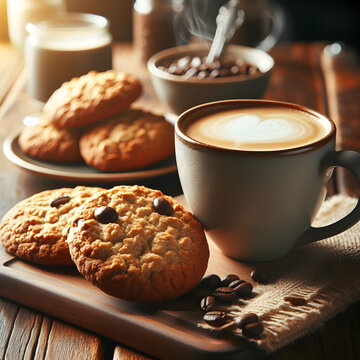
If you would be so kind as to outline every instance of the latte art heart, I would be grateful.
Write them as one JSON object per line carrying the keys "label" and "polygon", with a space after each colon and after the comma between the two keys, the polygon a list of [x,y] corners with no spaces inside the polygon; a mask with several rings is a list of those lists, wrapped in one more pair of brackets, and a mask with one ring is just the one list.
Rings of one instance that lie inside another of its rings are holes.
{"label": "latte art heart", "polygon": [[201,142],[216,146],[234,149],[259,151],[266,150],[281,150],[306,145],[323,138],[330,130],[330,126],[328,122],[323,121],[312,115],[295,110],[270,108],[258,109],[254,108],[252,109],[239,109],[213,114],[200,119],[190,126],[187,132],[189,136]]}
{"label": "latte art heart", "polygon": [[[251,115],[244,115],[246,116],[239,117],[226,123],[224,127],[225,132],[221,135],[225,135],[225,138],[230,139],[239,145],[245,142],[266,142],[289,138],[290,137],[295,138],[293,137],[303,136],[306,131],[305,124],[292,124],[283,119],[277,118],[272,118],[264,120],[257,116]],[[210,129],[216,134],[221,134],[221,129],[217,129],[218,126],[222,127],[221,121],[214,124]]]}

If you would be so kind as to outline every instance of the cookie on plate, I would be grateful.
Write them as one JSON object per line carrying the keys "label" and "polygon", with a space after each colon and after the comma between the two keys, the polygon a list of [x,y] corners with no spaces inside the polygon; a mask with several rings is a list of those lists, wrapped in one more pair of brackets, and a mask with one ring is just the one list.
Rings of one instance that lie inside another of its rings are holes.
{"label": "cookie on plate", "polygon": [[106,121],[101,123],[90,131],[82,135],[80,139],[80,151],[83,158],[87,164],[91,166],[106,172],[123,171],[131,170],[141,168],[156,163],[169,157],[174,153],[174,130],[172,125],[166,121],[164,117],[141,110],[137,109],[129,109]]}
{"label": "cookie on plate", "polygon": [[105,72],[99,73],[93,70],[87,74],[64,83],[61,87],[54,92],[44,106],[43,111],[47,120],[57,127],[62,128],[72,128],[90,124],[114,115],[127,108],[142,94],[142,86],[139,80],[133,75],[127,73],[110,70]]}
{"label": "cookie on plate", "polygon": [[127,186],[123,185],[97,193],[79,208],[74,215],[68,236],[68,240],[71,256],[81,274],[94,285],[111,295],[127,300],[139,302],[150,302],[167,300],[180,296],[198,284],[206,270],[209,256],[209,250],[202,226],[194,217],[172,198],[164,195],[159,191],[140,186]]}
{"label": "cookie on plate", "polygon": [[89,187],[79,186],[75,188],[62,188],[53,190],[49,190],[38,193],[20,202],[7,212],[0,224],[0,238],[5,249],[10,253],[20,258],[34,263],[46,265],[73,265],[66,240],[68,229],[68,223],[74,213],[79,206],[92,195],[103,189],[94,187]]}
{"label": "cookie on plate", "polygon": [[26,125],[22,128],[18,141],[21,151],[25,154],[38,159],[45,161],[60,163],[75,163],[82,162],[79,147],[80,132],[72,129],[59,129],[50,124],[44,123],[40,123],[32,126]]}

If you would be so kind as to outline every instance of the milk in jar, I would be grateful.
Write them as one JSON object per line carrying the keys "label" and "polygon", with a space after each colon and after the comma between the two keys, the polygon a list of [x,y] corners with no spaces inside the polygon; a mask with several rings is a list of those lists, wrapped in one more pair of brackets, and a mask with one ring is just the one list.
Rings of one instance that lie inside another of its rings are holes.
{"label": "milk in jar", "polygon": [[66,14],[35,23],[29,23],[26,27],[29,34],[26,40],[25,49],[25,59],[28,78],[28,90],[31,97],[41,102],[46,102],[53,92],[65,82],[85,74],[92,70],[100,72],[112,69],[112,37],[108,30],[108,21],[103,17],[91,14],[73,13]]}

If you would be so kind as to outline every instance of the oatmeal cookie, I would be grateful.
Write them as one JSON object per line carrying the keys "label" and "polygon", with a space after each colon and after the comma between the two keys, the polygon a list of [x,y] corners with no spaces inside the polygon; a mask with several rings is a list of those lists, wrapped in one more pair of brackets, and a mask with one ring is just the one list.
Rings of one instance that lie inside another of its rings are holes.
{"label": "oatmeal cookie", "polygon": [[80,151],[83,158],[87,164],[100,170],[109,172],[133,170],[153,164],[165,159],[174,154],[174,130],[172,125],[166,121],[164,117],[140,110],[130,109],[102,123],[83,135],[80,140]]}
{"label": "oatmeal cookie", "polygon": [[205,272],[209,256],[209,250],[202,226],[194,217],[172,198],[164,195],[159,191],[140,186],[119,186],[98,193],[81,206],[74,215],[69,232],[68,240],[71,256],[79,271],[85,278],[108,294],[127,300],[141,302],[150,302],[167,300],[180,296],[197,285]]}
{"label": "oatmeal cookie", "polygon": [[99,73],[93,70],[87,74],[64,83],[61,87],[54,92],[44,106],[43,111],[46,119],[54,125],[60,128],[72,128],[90,124],[110,117],[129,107],[142,93],[142,86],[139,80],[133,75],[127,73],[110,70],[105,72]]}
{"label": "oatmeal cookie", "polygon": [[39,264],[48,265],[73,265],[69,252],[66,240],[68,228],[68,222],[78,207],[92,195],[103,189],[94,187],[89,187],[79,186],[75,188],[64,188],[44,191],[36,194],[20,202],[7,212],[0,225],[0,238],[5,249],[10,253],[25,260]]}
{"label": "oatmeal cookie", "polygon": [[38,159],[51,162],[62,163],[75,163],[82,162],[82,158],[80,154],[79,143],[80,132],[72,129],[59,129],[50,124],[44,123],[40,123],[32,126],[25,125],[22,129],[18,141],[21,151],[25,154]]}

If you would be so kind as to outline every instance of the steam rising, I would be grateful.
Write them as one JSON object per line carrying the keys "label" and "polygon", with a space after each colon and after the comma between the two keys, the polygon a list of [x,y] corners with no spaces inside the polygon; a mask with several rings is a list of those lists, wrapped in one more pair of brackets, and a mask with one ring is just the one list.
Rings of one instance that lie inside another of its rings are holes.
{"label": "steam rising", "polygon": [[228,0],[190,0],[188,4],[186,9],[184,22],[186,27],[189,32],[195,36],[211,40],[213,39],[216,29],[216,17],[219,11],[220,7],[224,5]]}

